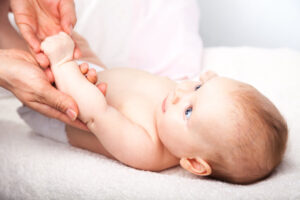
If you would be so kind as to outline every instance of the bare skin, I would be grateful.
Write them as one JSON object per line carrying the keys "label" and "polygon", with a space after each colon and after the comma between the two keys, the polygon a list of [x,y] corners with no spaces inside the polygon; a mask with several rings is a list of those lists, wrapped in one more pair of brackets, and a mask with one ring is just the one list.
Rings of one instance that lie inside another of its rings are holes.
{"label": "bare skin", "polygon": [[[40,42],[48,36],[58,33],[60,31],[66,31],[70,36],[76,23],[75,5],[73,0],[27,0],[26,1],[20,0],[10,0],[11,9],[14,14],[16,23],[18,26],[22,35],[27,43],[29,44],[29,48],[31,52],[34,56],[37,61],[41,66],[45,68],[49,66],[49,61],[47,57],[43,53],[40,48]],[[81,53],[77,47],[74,52],[74,58],[79,58]]]}
{"label": "bare skin", "polygon": [[[106,96],[85,80],[78,71],[76,63],[72,61],[72,55],[74,44],[66,34],[61,33],[48,38],[42,43],[42,48],[49,58],[58,88],[73,97],[79,105],[79,117],[94,135],[89,134],[67,127],[68,138],[72,145],[90,150],[118,160],[123,163],[132,167],[145,170],[158,171],[180,164],[185,169],[195,174],[203,176],[211,175],[211,168],[199,153],[199,147],[213,148],[213,144],[207,145],[205,138],[210,138],[215,136],[202,134],[203,139],[199,140],[198,131],[207,129],[206,123],[218,126],[214,117],[226,113],[226,92],[236,83],[228,79],[216,78],[216,74],[206,73],[201,79],[206,82],[192,81],[186,81],[179,84],[167,78],[152,75],[143,71],[126,68],[115,68],[98,73],[99,80],[107,84]],[[206,101],[217,108],[209,110],[199,102]],[[198,121],[204,116],[210,116],[212,119],[202,119],[204,122]],[[223,127],[224,119],[217,129],[224,129],[229,127]],[[192,106],[196,109],[192,116]],[[221,98],[225,104],[220,104]],[[213,90],[220,91],[214,94]],[[203,132],[207,134],[208,130]],[[205,148],[200,150],[204,152]]]}
{"label": "bare skin", "polygon": [[[47,116],[54,118],[81,129],[87,130],[86,125],[79,120],[75,120],[77,117],[78,109],[74,100],[69,96],[55,89],[51,84],[54,80],[53,73],[49,70],[42,70],[32,55],[28,52],[29,50],[25,42],[11,25],[8,19],[9,5],[9,1],[5,0],[0,2],[0,57],[1,61],[0,68],[0,86],[1,86],[9,90],[22,102],[29,107]],[[89,70],[88,65],[84,62],[80,67],[81,72],[84,74],[91,83],[96,83],[97,79],[96,73],[94,69]],[[87,43],[78,34],[74,34],[77,41],[84,49],[87,49]],[[88,62],[92,54],[90,51],[86,50],[84,55]],[[93,62],[101,65],[100,61],[97,59],[93,59]]]}

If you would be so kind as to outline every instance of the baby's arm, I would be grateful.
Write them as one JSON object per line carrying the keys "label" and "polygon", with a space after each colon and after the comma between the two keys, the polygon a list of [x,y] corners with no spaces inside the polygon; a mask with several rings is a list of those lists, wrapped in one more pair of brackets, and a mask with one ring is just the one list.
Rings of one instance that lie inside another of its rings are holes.
{"label": "baby's arm", "polygon": [[51,63],[51,68],[54,75],[57,86],[60,90],[73,97],[77,103],[79,108],[79,117],[96,136],[107,151],[120,161],[132,167],[148,170],[159,170],[165,167],[158,162],[163,162],[163,148],[160,142],[150,136],[144,128],[130,121],[115,109],[107,104],[102,93],[81,74],[76,63],[72,59],[74,44],[71,38],[66,33],[60,33],[60,34],[47,38],[42,44],[42,49],[49,58]]}

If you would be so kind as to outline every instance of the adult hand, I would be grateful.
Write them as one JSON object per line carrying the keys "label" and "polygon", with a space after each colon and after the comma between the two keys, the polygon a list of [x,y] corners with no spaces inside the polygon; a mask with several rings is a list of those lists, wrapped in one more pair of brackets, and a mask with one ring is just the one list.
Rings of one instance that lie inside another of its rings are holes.
{"label": "adult hand", "polygon": [[[43,68],[47,68],[49,65],[49,61],[46,55],[41,52],[40,45],[42,40],[51,35],[56,34],[61,31],[63,31],[71,35],[74,26],[76,22],[75,7],[73,0],[11,0],[11,9],[14,14],[16,23],[18,26],[22,35],[29,45],[30,48],[35,57],[38,62]],[[80,52],[78,48],[75,48],[74,54],[74,58],[80,58]]]}
{"label": "adult hand", "polygon": [[[78,114],[78,107],[74,100],[69,96],[59,91],[50,84],[43,70],[38,67],[36,62],[30,54],[24,51],[18,50],[0,50],[0,86],[1,86],[9,90],[21,101],[27,106],[49,117],[57,119],[77,128],[87,130],[87,128],[80,120],[75,120]],[[90,72],[85,65],[80,66],[82,73],[87,75],[88,79],[95,84],[97,77],[95,80],[95,72]]]}

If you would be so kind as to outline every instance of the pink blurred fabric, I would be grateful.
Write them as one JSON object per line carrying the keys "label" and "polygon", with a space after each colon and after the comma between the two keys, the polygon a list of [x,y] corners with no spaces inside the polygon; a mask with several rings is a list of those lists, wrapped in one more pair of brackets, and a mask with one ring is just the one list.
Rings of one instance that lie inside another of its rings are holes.
{"label": "pink blurred fabric", "polygon": [[174,79],[192,78],[198,74],[201,70],[202,46],[202,41],[199,32],[199,9],[196,0],[116,0],[104,1],[92,0],[88,1],[76,0],[78,17],[77,30],[87,38],[98,55],[108,67],[132,67],[145,70],[158,75],[167,76]]}

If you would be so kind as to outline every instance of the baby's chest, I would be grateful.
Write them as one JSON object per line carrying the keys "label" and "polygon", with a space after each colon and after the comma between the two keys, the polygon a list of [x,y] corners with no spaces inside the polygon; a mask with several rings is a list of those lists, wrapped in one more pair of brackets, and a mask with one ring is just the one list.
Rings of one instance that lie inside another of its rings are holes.
{"label": "baby's chest", "polygon": [[128,119],[132,122],[137,124],[141,126],[147,130],[150,134],[156,134],[155,121],[155,100],[152,98],[142,94],[131,94],[131,96],[128,90],[127,92],[129,93],[123,95],[119,93],[118,98],[113,98],[113,100],[109,101],[108,100],[108,104],[114,107]]}

